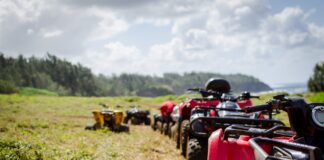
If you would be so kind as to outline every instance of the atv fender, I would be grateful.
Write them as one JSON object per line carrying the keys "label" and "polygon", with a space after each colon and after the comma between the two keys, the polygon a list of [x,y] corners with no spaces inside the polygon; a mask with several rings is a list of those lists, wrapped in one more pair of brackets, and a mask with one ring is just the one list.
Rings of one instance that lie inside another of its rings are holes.
{"label": "atv fender", "polygon": [[223,140],[223,135],[224,133],[222,129],[218,129],[217,131],[213,132],[209,138],[208,143],[208,160],[255,160],[253,149],[249,146],[248,141],[251,138],[247,136],[242,136],[241,135],[239,139],[231,139]]}

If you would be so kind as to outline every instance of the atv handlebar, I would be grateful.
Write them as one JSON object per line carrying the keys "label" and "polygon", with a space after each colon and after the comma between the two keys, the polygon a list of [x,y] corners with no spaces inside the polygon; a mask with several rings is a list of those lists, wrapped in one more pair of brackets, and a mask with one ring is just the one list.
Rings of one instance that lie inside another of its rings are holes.
{"label": "atv handlebar", "polygon": [[261,111],[268,110],[272,109],[272,106],[268,104],[263,104],[265,105],[258,105],[250,107],[247,107],[241,110],[244,110],[244,112],[248,113]]}
{"label": "atv handlebar", "polygon": [[[249,127],[237,125],[232,125],[228,127],[225,129],[223,139],[227,139],[231,136],[229,135],[246,135],[255,137],[256,136],[270,136],[272,137],[273,135],[278,136],[284,136],[288,134],[286,134],[284,135],[279,133],[275,133],[275,131],[282,130],[286,130],[284,131],[290,130],[290,127],[287,127],[282,124],[278,123],[278,124],[273,126],[273,127],[267,129],[261,128],[251,128],[249,125]],[[290,135],[288,136],[292,136],[294,135]]]}

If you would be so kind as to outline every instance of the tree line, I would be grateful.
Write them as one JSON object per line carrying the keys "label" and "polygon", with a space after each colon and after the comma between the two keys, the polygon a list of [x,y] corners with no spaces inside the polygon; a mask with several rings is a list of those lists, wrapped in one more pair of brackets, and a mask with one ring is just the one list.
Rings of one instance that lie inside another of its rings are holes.
{"label": "tree line", "polygon": [[313,74],[308,81],[308,89],[313,92],[317,92],[324,91],[324,62],[323,62],[316,64],[313,71]]}
{"label": "tree line", "polygon": [[125,74],[106,76],[101,74],[97,75],[93,74],[90,69],[79,64],[73,64],[65,59],[61,59],[48,53],[44,58],[39,58],[33,57],[27,58],[21,55],[16,58],[10,57],[6,57],[0,53],[0,91],[9,86],[16,86],[17,88],[26,87],[40,88],[55,92],[61,95],[84,96],[157,96],[173,94],[183,94],[188,88],[197,87],[203,87],[203,85],[208,79],[213,77],[224,78],[230,82],[233,91],[250,91],[255,92],[271,90],[269,86],[254,77],[240,74],[233,74],[227,75],[203,72],[194,72],[181,74],[173,73],[166,73],[161,76],[156,76],[133,74]]}

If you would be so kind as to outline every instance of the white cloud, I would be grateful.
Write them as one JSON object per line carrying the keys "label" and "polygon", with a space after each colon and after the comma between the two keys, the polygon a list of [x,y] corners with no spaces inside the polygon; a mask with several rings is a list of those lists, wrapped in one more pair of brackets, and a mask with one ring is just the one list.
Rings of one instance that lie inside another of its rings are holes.
{"label": "white cloud", "polygon": [[97,49],[88,49],[83,56],[79,57],[75,57],[74,61],[80,61],[84,64],[92,68],[93,68],[95,73],[106,73],[104,74],[113,73],[135,72],[139,72],[144,68],[138,68],[137,63],[143,56],[139,50],[134,46],[127,46],[120,42],[110,42],[112,43],[105,44],[104,47],[99,50]]}
{"label": "white cloud", "polygon": [[[308,11],[299,7],[289,6],[274,14],[267,0],[208,0],[204,1],[186,0],[159,0],[155,1],[145,0],[132,1],[104,0],[87,1],[83,0],[52,0],[48,1],[34,0],[26,1],[20,0],[4,1],[0,2],[0,47],[4,53],[25,53],[29,55],[33,54],[50,52],[74,61],[78,61],[89,66],[98,73],[108,74],[112,73],[131,72],[153,74],[162,74],[163,72],[206,71],[226,73],[235,73],[240,72],[254,75],[268,82],[305,81],[311,72],[312,66],[318,61],[324,60],[324,26],[311,22],[309,18],[314,14],[320,14],[314,10]],[[135,42],[127,41],[139,35],[144,39],[148,37],[159,42],[160,37],[152,37],[143,29],[136,29],[141,33],[134,34],[132,29],[139,24],[152,25],[159,33],[161,28],[168,28],[171,38],[165,42],[147,46],[148,51],[137,46]],[[119,37],[122,33],[129,36]]]}
{"label": "white cloud", "polygon": [[[46,38],[50,38],[58,36],[59,36],[64,32],[61,30],[54,30],[52,31],[48,31],[44,33],[43,32],[43,37]],[[31,33],[32,33],[32,30],[29,30],[26,32]]]}
{"label": "white cloud", "polygon": [[106,11],[108,10],[104,10],[97,8],[92,8],[88,10],[88,12],[90,15],[94,15],[95,17],[99,18],[99,20],[96,27],[93,30],[90,35],[90,40],[97,40],[109,38],[119,33],[127,30],[129,26],[128,25],[126,21],[121,18],[119,18],[112,12]]}

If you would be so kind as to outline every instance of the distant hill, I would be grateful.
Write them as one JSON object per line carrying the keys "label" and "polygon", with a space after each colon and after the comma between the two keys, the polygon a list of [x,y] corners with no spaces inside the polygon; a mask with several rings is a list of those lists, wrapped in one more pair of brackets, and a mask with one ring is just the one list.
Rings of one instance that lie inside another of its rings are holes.
{"label": "distant hill", "polygon": [[203,72],[194,72],[181,74],[173,73],[165,73],[162,77],[136,74],[123,74],[111,76],[99,75],[94,75],[90,69],[79,64],[73,64],[65,60],[49,54],[44,58],[35,58],[37,57],[26,58],[21,55],[17,58],[7,57],[0,53],[0,79],[4,82],[9,82],[15,85],[19,88],[26,87],[30,87],[44,89],[57,93],[60,95],[85,96],[147,96],[151,97],[172,94],[183,94],[188,88],[197,87],[202,87],[209,78],[217,77],[218,78],[223,78],[229,81],[234,92],[245,91],[258,92],[272,90],[268,85],[253,77],[241,74],[231,74],[227,75]]}
{"label": "distant hill", "polygon": [[211,78],[223,78],[229,81],[232,87],[232,91],[236,92],[245,91],[257,92],[264,91],[268,91],[272,89],[268,85],[253,77],[241,74],[232,74],[226,75],[213,73],[201,72],[193,72],[191,73],[178,74],[174,73],[166,73],[161,77],[146,76],[142,75],[134,74],[122,74],[118,76],[106,77],[106,82],[110,82],[107,85],[107,94],[112,96],[121,95],[127,95],[150,96],[157,96],[167,94],[183,94],[188,88],[199,87],[203,87],[207,80]]}

